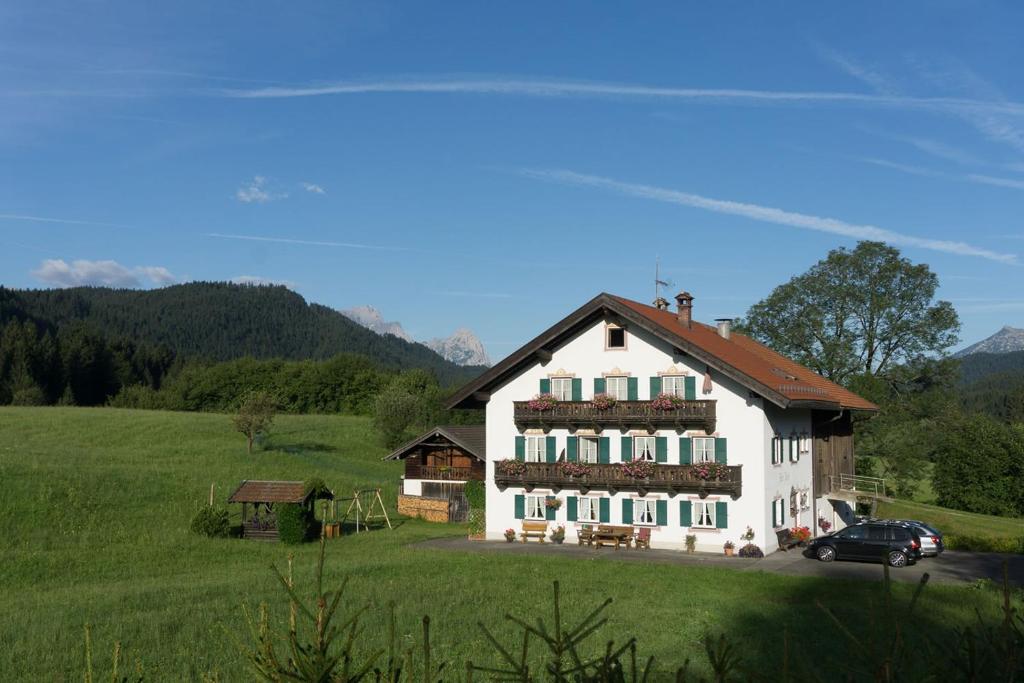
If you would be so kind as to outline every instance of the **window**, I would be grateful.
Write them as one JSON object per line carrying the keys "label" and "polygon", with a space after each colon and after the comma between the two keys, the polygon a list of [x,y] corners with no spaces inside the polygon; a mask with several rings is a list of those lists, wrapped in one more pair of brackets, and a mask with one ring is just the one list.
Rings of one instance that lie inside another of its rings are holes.
{"label": "window", "polygon": [[640,460],[655,461],[655,437],[647,436],[638,436],[633,439],[633,460]]}
{"label": "window", "polygon": [[572,378],[566,377],[562,378],[551,378],[550,383],[552,395],[559,401],[572,401]]}
{"label": "window", "polygon": [[526,436],[526,462],[544,462],[546,459],[546,437],[542,436]]}
{"label": "window", "polygon": [[885,526],[871,525],[868,528],[867,540],[872,541],[883,541],[887,540],[887,530]]}
{"label": "window", "polygon": [[600,521],[600,498],[592,497],[580,497],[578,500],[578,521],[583,522],[596,522]]}
{"label": "window", "polygon": [[617,400],[627,400],[628,396],[628,378],[624,376],[611,376],[606,378],[606,392]]}
{"label": "window", "polygon": [[811,443],[812,443],[810,435],[805,432],[800,435],[799,440],[799,452],[802,454],[810,454],[811,450]]}
{"label": "window", "polygon": [[784,439],[780,434],[776,434],[772,441],[772,459],[771,461],[773,465],[781,464],[784,460]]}
{"label": "window", "polygon": [[849,527],[841,532],[843,538],[854,540],[863,540],[867,538],[867,527],[862,525],[858,525]]}
{"label": "window", "polygon": [[526,495],[525,500],[525,515],[527,519],[537,519],[541,520],[546,519],[546,515],[545,496]]}
{"label": "window", "polygon": [[693,501],[693,511],[694,515],[693,522],[693,527],[715,528],[715,510],[716,506],[714,502],[702,501]]}
{"label": "window", "polygon": [[693,463],[711,462],[715,462],[715,439],[712,437],[696,437],[692,439],[693,453]]}
{"label": "window", "polygon": [[579,461],[583,463],[590,463],[595,464],[599,462],[599,442],[597,437],[579,437],[579,454],[578,452]]}
{"label": "window", "polygon": [[685,377],[680,375],[678,376],[662,376],[662,393],[674,395],[685,399]]}
{"label": "window", "polygon": [[776,498],[772,504],[772,522],[774,528],[779,528],[785,525],[785,500],[782,498]]}
{"label": "window", "polygon": [[652,500],[634,499],[633,523],[639,525],[654,525],[656,522],[656,501]]}
{"label": "window", "polygon": [[799,438],[794,432],[789,438],[788,450],[789,454],[789,458],[791,462],[798,462],[800,457],[799,442]]}
{"label": "window", "polygon": [[626,349],[626,344],[625,329],[614,325],[608,325],[606,328],[606,349]]}

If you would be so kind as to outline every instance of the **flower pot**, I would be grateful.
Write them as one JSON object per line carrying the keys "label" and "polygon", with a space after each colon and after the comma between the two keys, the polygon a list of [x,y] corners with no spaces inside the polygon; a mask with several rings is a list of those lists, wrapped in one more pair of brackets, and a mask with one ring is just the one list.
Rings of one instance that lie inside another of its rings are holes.
{"label": "flower pot", "polygon": [[471,533],[467,536],[469,540],[475,540],[477,541],[485,539],[485,533]]}
{"label": "flower pot", "polygon": [[734,549],[732,548],[725,548],[723,553],[727,556],[733,556],[734,554]]}

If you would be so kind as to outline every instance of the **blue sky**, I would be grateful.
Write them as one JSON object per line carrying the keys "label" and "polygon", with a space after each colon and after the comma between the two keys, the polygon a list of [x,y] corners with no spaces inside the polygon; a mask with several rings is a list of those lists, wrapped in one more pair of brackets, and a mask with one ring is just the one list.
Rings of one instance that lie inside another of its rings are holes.
{"label": "blue sky", "polygon": [[99,283],[149,287],[185,280],[257,279],[286,282],[308,299],[342,309],[370,303],[419,338],[446,335],[461,325],[476,331],[497,359],[599,291],[652,300],[655,259],[666,277],[694,294],[698,319],[734,316],[833,249],[869,237],[887,240],[940,274],[941,294],[960,311],[965,344],[1008,324],[1024,327],[1024,91],[1023,5],[942,1],[841,6],[829,3],[645,3],[642,10],[594,3],[275,3],[9,2],[0,7],[0,282],[14,288]]}

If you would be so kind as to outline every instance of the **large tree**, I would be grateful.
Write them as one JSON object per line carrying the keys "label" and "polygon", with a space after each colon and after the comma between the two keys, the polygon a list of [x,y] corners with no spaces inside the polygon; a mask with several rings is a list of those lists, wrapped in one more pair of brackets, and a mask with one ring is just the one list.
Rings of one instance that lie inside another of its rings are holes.
{"label": "large tree", "polygon": [[928,354],[941,354],[956,342],[959,329],[958,317],[950,302],[934,300],[938,279],[926,264],[913,264],[896,249],[881,242],[862,241],[852,250],[842,248],[834,250],[807,271],[774,289],[768,297],[750,308],[742,326],[751,336],[836,382],[845,383],[855,376],[884,376],[890,368]]}

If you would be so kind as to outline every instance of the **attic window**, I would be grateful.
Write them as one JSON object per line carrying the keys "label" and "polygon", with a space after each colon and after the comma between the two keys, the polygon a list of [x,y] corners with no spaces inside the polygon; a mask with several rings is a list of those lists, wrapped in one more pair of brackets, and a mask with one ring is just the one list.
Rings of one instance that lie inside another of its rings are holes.
{"label": "attic window", "polygon": [[626,334],[625,329],[617,325],[609,324],[606,328],[606,349],[626,349]]}

